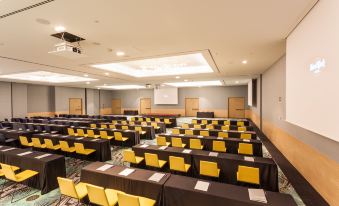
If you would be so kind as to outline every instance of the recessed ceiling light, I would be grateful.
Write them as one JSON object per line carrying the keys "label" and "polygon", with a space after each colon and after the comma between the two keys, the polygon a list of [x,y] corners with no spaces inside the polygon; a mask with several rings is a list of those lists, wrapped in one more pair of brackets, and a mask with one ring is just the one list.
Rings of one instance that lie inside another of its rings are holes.
{"label": "recessed ceiling light", "polygon": [[103,73],[107,76],[110,74],[106,72],[107,73]]}
{"label": "recessed ceiling light", "polygon": [[34,72],[16,73],[14,74],[0,75],[0,78],[9,79],[19,80],[30,81],[44,82],[57,83],[81,82],[86,81],[95,81],[96,79],[89,78],[76,76],[72,75],[57,73],[46,71],[36,71]]}
{"label": "recessed ceiling light", "polygon": [[86,82],[87,85],[91,83],[90,82]]}
{"label": "recessed ceiling light", "polygon": [[177,76],[174,78],[179,79],[180,79],[180,76]]}
{"label": "recessed ceiling light", "polygon": [[117,51],[116,54],[118,56],[125,56],[125,52],[121,51]]}
{"label": "recessed ceiling light", "polygon": [[107,86],[107,84],[104,84],[104,86]]}
{"label": "recessed ceiling light", "polygon": [[243,64],[247,64],[248,61],[247,60],[243,60],[242,63]]}
{"label": "recessed ceiling light", "polygon": [[185,78],[184,82],[188,82],[187,78],[186,80]]}
{"label": "recessed ceiling light", "polygon": [[65,27],[61,26],[55,26],[54,28],[56,32],[63,32],[67,29]]}
{"label": "recessed ceiling light", "polygon": [[113,63],[90,65],[93,67],[100,69],[119,73],[136,77],[142,77],[163,76],[174,75],[189,74],[208,73],[212,73],[213,71],[209,64],[202,53],[195,53],[193,54],[188,54],[173,56],[139,60],[127,61],[117,63]]}
{"label": "recessed ceiling light", "polygon": [[88,77],[88,74],[84,74],[85,77]]}
{"label": "recessed ceiling light", "polygon": [[218,80],[214,80],[216,81],[204,81],[188,82],[179,82],[167,83],[163,83],[170,86],[181,87],[194,87],[211,86],[221,86],[222,84],[222,82]]}
{"label": "recessed ceiling light", "polygon": [[98,88],[111,89],[117,90],[132,89],[140,89],[145,88],[145,86],[137,85],[112,85],[106,86],[108,85],[104,86],[106,85],[102,86],[98,86]]}
{"label": "recessed ceiling light", "polygon": [[235,81],[236,84],[239,84],[239,81]]}

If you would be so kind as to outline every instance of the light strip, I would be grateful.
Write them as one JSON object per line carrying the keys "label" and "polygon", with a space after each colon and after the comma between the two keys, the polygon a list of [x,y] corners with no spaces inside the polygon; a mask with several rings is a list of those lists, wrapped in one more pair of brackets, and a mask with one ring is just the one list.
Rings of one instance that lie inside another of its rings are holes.
{"label": "light strip", "polygon": [[107,89],[121,90],[134,89],[141,89],[146,88],[145,86],[137,85],[108,85],[104,86],[97,86],[98,88]]}
{"label": "light strip", "polygon": [[81,77],[73,75],[64,74],[51,72],[45,71],[34,71],[36,72],[32,72],[18,73],[14,74],[0,75],[0,78],[16,80],[32,81],[37,82],[61,83],[81,82],[90,81],[94,81],[98,79],[87,78],[89,77]]}
{"label": "light strip", "polygon": [[221,81],[217,80],[213,80],[215,81],[202,81],[186,82],[179,82],[167,83],[163,83],[166,85],[178,87],[192,87],[209,86],[221,86],[223,85]]}

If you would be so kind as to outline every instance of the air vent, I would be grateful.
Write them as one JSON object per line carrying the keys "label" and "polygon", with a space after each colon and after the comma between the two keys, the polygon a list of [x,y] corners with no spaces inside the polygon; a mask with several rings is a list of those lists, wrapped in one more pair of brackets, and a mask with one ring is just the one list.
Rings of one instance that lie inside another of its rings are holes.
{"label": "air vent", "polygon": [[85,39],[70,33],[66,32],[59,32],[61,33],[52,34],[51,36],[64,40],[71,43],[78,42],[85,40]]}

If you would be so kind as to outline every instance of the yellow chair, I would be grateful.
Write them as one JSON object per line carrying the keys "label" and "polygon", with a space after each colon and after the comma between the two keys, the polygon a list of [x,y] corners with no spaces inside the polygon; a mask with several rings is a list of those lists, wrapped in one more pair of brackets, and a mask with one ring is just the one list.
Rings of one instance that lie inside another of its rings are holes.
{"label": "yellow chair", "polygon": [[172,134],[173,134],[177,135],[180,134],[180,130],[178,129],[172,129]]}
{"label": "yellow chair", "polygon": [[243,121],[238,121],[237,124],[238,128],[240,125],[241,127],[245,126]]}
{"label": "yellow chair", "polygon": [[189,124],[185,123],[183,123],[182,126],[182,128],[187,129],[189,129]]}
{"label": "yellow chair", "polygon": [[83,129],[77,129],[77,132],[78,136],[83,137],[87,137],[87,133],[86,135]]}
{"label": "yellow chair", "polygon": [[246,127],[238,127],[238,131],[247,131]]}
{"label": "yellow chair", "polygon": [[146,166],[154,167],[159,168],[163,168],[167,162],[168,161],[160,160],[158,159],[158,155],[156,154],[146,153],[144,154],[145,156],[145,160]]}
{"label": "yellow chair", "polygon": [[214,129],[214,125],[213,125],[209,124],[211,125],[206,125],[206,128],[209,129],[213,130]]}
{"label": "yellow chair", "polygon": [[87,133],[88,137],[94,138],[98,138],[101,136],[99,135],[95,135],[93,130],[87,130]]}
{"label": "yellow chair", "polygon": [[[20,169],[19,167],[14,166],[10,165],[12,170],[15,172],[16,171]],[[0,177],[6,176],[5,175],[5,174],[2,170],[1,168],[0,171]]]}
{"label": "yellow chair", "polygon": [[135,122],[134,121],[130,121],[129,124],[131,125],[135,125]]}
{"label": "yellow chair", "polygon": [[192,124],[198,124],[198,123],[197,119],[192,119]]}
{"label": "yellow chair", "polygon": [[158,146],[170,146],[171,143],[166,141],[166,137],[162,136],[158,136],[157,138],[156,136],[156,141]]}
{"label": "yellow chair", "polygon": [[134,151],[132,150],[124,150],[123,153],[123,161],[126,162],[136,164],[140,164],[144,159],[145,158],[136,156]]}
{"label": "yellow chair", "polygon": [[121,124],[126,125],[127,123],[127,121],[123,120],[122,119]]}
{"label": "yellow chair", "polygon": [[115,125],[111,124],[109,126],[110,129],[116,129]]}
{"label": "yellow chair", "polygon": [[260,175],[259,168],[243,166],[239,165],[238,168],[237,177],[237,181],[242,182],[253,184],[260,185]]}
{"label": "yellow chair", "polygon": [[47,149],[53,150],[56,151],[54,150],[59,150],[60,149],[60,145],[58,144],[54,145],[51,139],[44,139],[44,143],[45,143]]}
{"label": "yellow chair", "polygon": [[218,152],[226,152],[226,146],[224,141],[213,141],[212,146],[213,147],[212,150]]}
{"label": "yellow chair", "polygon": [[90,128],[97,128],[97,125],[95,124],[90,124]]}
{"label": "yellow chair", "polygon": [[201,125],[199,124],[195,124],[193,127],[196,129],[201,129]]}
{"label": "yellow chair", "polygon": [[193,130],[189,129],[186,129],[185,132],[186,135],[194,135],[194,134]]}
{"label": "yellow chair", "polygon": [[230,125],[231,124],[230,120],[225,120],[223,124],[226,125]]}
{"label": "yellow chair", "polygon": [[118,199],[117,194],[118,190],[110,189],[105,189],[102,187],[97,186],[90,184],[86,184],[87,192],[88,192],[88,196],[90,203],[94,203],[95,205],[108,206],[113,206],[117,204],[118,203]]}
{"label": "yellow chair", "polygon": [[201,150],[203,149],[203,145],[201,144],[201,140],[199,139],[190,139],[190,149],[197,149]]}
{"label": "yellow chair", "polygon": [[28,142],[28,140],[26,136],[19,136],[20,144],[23,146],[32,147],[33,145],[33,143],[32,142]]}
{"label": "yellow chair", "polygon": [[205,161],[200,161],[200,175],[212,177],[219,177],[220,173],[220,169],[218,169],[218,167],[217,163],[213,162]]}
{"label": "yellow chair", "polygon": [[138,134],[145,135],[146,133],[146,131],[144,131],[143,132],[142,127],[138,126],[134,126],[136,127],[134,128],[136,132],[137,131],[140,133]]}
{"label": "yellow chair", "polygon": [[151,122],[151,118],[146,118],[146,122]]}
{"label": "yellow chair", "polygon": [[128,126],[124,125],[120,128],[122,128],[122,130],[128,130],[130,128]]}
{"label": "yellow chair", "polygon": [[60,198],[59,202],[57,205],[60,203],[62,196],[66,196],[72,198],[77,199],[79,204],[81,199],[83,199],[86,195],[87,197],[87,190],[86,185],[88,184],[81,182],[75,185],[73,181],[73,180],[67,178],[57,177],[58,182],[61,195]]}
{"label": "yellow chair", "polygon": [[200,135],[203,136],[210,136],[209,131],[200,131]]}
{"label": "yellow chair", "polygon": [[[1,170],[6,178],[7,181],[11,181],[15,183],[15,185],[11,187],[16,188],[18,187],[16,185],[33,177],[39,174],[38,172],[31,170],[25,170],[17,174],[15,174],[15,170],[16,168],[10,165],[1,163]],[[15,194],[15,193],[19,193],[21,190],[25,188],[25,187],[22,188],[11,192],[11,203],[13,203],[13,198]]]}
{"label": "yellow chair", "polygon": [[106,124],[101,124],[101,126],[100,127],[104,129],[107,129],[108,128]]}
{"label": "yellow chair", "polygon": [[244,143],[239,143],[238,152],[238,154],[251,155],[253,155],[253,146],[252,144]]}
{"label": "yellow chair", "polygon": [[73,136],[77,136],[77,134],[75,133],[73,128],[67,128],[68,134],[68,135]]}
{"label": "yellow chair", "polygon": [[112,120],[112,124],[117,124],[119,122],[116,120]]}
{"label": "yellow chair", "polygon": [[170,170],[179,171],[179,172],[183,172],[187,173],[191,166],[190,164],[185,164],[184,159],[183,157],[169,156],[169,158]]}
{"label": "yellow chair", "polygon": [[218,132],[218,137],[228,138],[228,133],[224,132]]}
{"label": "yellow chair", "polygon": [[91,154],[95,152],[97,150],[93,149],[85,149],[83,144],[81,143],[74,143],[75,149],[75,150],[77,154],[86,155],[86,156]]}
{"label": "yellow chair", "polygon": [[143,122],[145,121],[141,122],[142,127],[143,126],[147,126],[147,122]]}
{"label": "yellow chair", "polygon": [[155,122],[159,123],[160,121],[161,123],[161,119],[159,118],[155,118]]}
{"label": "yellow chair", "polygon": [[143,121],[145,119],[143,117],[139,117],[138,120],[139,121]]}
{"label": "yellow chair", "polygon": [[218,120],[212,120],[212,125],[218,125]]}
{"label": "yellow chair", "polygon": [[121,206],[154,206],[156,202],[157,201],[148,198],[137,196],[126,194],[127,193],[118,192],[117,197],[118,195],[118,205]]}
{"label": "yellow chair", "polygon": [[41,143],[39,138],[35,138],[33,137],[32,139],[33,147],[42,149],[46,148],[46,145],[45,144],[41,144]]}
{"label": "yellow chair", "polygon": [[208,120],[206,119],[202,119],[201,122],[203,124],[208,124]]}
{"label": "yellow chair", "polygon": [[160,128],[156,122],[151,122],[151,126],[155,127],[153,128],[156,129],[160,129]]}
{"label": "yellow chair", "polygon": [[108,136],[107,131],[100,131],[100,136],[102,139],[106,139],[110,140],[114,138],[113,136]]}
{"label": "yellow chair", "polygon": [[229,125],[224,125],[226,126],[222,126],[221,129],[222,130],[226,130],[226,131],[230,130],[230,129]]}
{"label": "yellow chair", "polygon": [[135,117],[131,117],[131,121],[136,121],[136,118]]}
{"label": "yellow chair", "polygon": [[251,139],[251,134],[247,133],[241,133],[240,138],[243,139]]}
{"label": "yellow chair", "polygon": [[166,125],[171,124],[173,124],[169,121],[171,120],[166,118],[165,117],[164,122]]}
{"label": "yellow chair", "polygon": [[69,153],[71,153],[75,152],[75,147],[69,147],[68,142],[64,141],[59,141],[60,147],[61,147],[61,151]]}
{"label": "yellow chair", "polygon": [[182,139],[180,138],[172,137],[171,139],[171,143],[172,147],[174,147],[185,148],[185,146],[187,145],[182,143]]}
{"label": "yellow chair", "polygon": [[117,141],[122,142],[122,144],[130,139],[127,137],[123,137],[121,132],[114,132],[114,139]]}

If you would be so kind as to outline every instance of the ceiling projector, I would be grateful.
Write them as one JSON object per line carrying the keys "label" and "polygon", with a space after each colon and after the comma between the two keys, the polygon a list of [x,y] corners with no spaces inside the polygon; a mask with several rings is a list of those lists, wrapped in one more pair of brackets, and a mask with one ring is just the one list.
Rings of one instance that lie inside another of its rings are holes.
{"label": "ceiling projector", "polygon": [[62,42],[54,45],[54,50],[49,52],[48,53],[64,57],[72,59],[80,58],[86,56],[84,55],[83,55],[80,47],[75,46],[72,44],[66,42]]}

